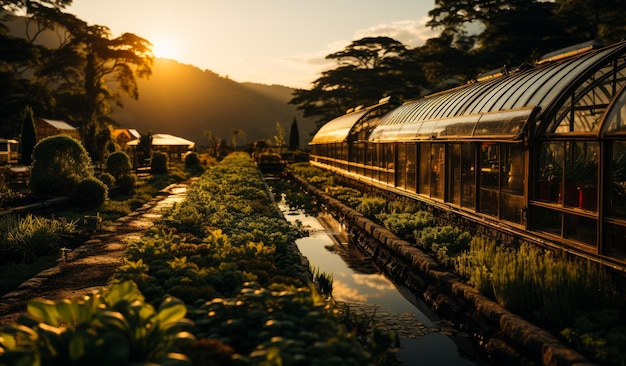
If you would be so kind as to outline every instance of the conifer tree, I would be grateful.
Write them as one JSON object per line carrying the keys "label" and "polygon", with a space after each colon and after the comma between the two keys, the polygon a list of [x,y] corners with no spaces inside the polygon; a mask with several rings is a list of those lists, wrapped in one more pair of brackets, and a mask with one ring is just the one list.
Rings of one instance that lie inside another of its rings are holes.
{"label": "conifer tree", "polygon": [[289,146],[289,150],[290,150],[294,151],[298,149],[300,144],[299,138],[299,134],[297,122],[295,116],[294,118],[290,129]]}
{"label": "conifer tree", "polygon": [[22,164],[26,166],[30,166],[32,162],[32,153],[35,146],[37,142],[37,137],[32,107],[26,106],[24,113],[22,125],[21,136],[21,160]]}

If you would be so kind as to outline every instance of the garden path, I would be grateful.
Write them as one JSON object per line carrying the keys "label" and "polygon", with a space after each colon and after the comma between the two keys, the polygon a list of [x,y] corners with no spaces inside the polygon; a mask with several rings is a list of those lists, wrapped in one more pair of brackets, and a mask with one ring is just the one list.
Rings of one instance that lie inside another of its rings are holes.
{"label": "garden path", "polygon": [[123,260],[127,244],[141,237],[146,230],[154,225],[154,221],[160,217],[163,211],[184,199],[189,182],[173,184],[164,189],[148,203],[137,210],[126,216],[122,217],[98,230],[85,244],[68,253],[66,258],[60,258],[56,266],[43,271],[23,283],[14,291],[7,294],[0,298],[0,328],[10,324],[14,324],[19,316],[25,312],[27,301],[33,298],[43,298],[53,300],[72,298],[93,292],[106,286],[116,269],[123,264]]}

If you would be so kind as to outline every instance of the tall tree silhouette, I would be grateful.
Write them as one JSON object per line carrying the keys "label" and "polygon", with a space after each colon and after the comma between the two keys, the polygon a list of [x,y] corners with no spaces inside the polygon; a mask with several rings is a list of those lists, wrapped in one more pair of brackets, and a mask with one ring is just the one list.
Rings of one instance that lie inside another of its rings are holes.
{"label": "tall tree silhouette", "polygon": [[294,118],[290,128],[289,143],[289,150],[295,151],[295,150],[299,149],[300,142],[299,135],[298,126],[295,116]]}
{"label": "tall tree silhouette", "polygon": [[400,42],[388,37],[368,37],[355,41],[340,51],[327,55],[326,58],[337,62],[339,66],[335,69],[323,72],[321,77],[313,82],[313,88],[309,90],[298,89],[293,93],[294,97],[289,103],[296,105],[302,110],[305,117],[320,116],[316,123],[321,125],[331,119],[345,113],[347,109],[362,105],[371,105],[376,103],[379,99],[392,93],[400,98],[415,94],[414,90],[407,92],[405,86],[409,84],[399,71],[407,64],[405,60],[407,47]]}
{"label": "tall tree silhouette", "polygon": [[32,162],[32,153],[35,146],[37,142],[37,137],[33,111],[31,107],[27,106],[24,112],[22,125],[20,146],[21,148],[21,161],[23,165],[30,166]]}
{"label": "tall tree silhouette", "polygon": [[[39,15],[49,19],[53,19],[56,24],[66,30],[69,35],[68,40],[52,53],[42,73],[57,83],[57,100],[64,116],[75,125],[79,127],[84,140],[93,140],[94,136],[86,136],[87,133],[97,133],[108,120],[107,116],[111,111],[111,105],[114,103],[121,106],[121,95],[125,94],[136,100],[139,96],[137,78],[146,78],[150,77],[153,58],[150,41],[130,33],[125,33],[118,37],[112,39],[109,28],[99,25],[90,25],[70,14],[64,13],[57,9],[46,8],[39,10]],[[115,89],[111,90],[108,85],[116,85]]]}

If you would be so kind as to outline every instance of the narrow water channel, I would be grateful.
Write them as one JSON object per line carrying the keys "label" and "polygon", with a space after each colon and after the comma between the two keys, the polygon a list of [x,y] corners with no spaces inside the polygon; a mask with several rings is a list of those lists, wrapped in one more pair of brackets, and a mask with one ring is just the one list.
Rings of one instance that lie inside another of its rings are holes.
{"label": "narrow water channel", "polygon": [[475,359],[468,336],[454,329],[451,324],[438,318],[418,297],[409,290],[395,284],[377,269],[375,264],[350,242],[340,224],[327,214],[315,216],[306,215],[301,211],[291,211],[284,200],[278,203],[286,219],[293,223],[299,222],[310,231],[308,236],[297,240],[297,245],[302,254],[307,257],[313,268],[333,276],[333,298],[338,301],[345,302],[358,311],[363,311],[370,315],[375,314],[376,326],[384,330],[396,332],[400,339],[400,348],[397,355],[403,365],[419,365],[423,366],[436,365],[489,365],[484,361]]}

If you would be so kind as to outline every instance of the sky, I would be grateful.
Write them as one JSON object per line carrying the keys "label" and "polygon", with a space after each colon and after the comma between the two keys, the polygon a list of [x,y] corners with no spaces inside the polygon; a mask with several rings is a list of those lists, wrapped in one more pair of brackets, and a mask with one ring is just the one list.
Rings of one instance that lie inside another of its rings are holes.
{"label": "sky", "polygon": [[426,27],[428,11],[434,8],[434,0],[186,0],[74,0],[72,5],[65,10],[91,25],[102,25],[110,28],[113,38],[128,32],[149,40],[157,57],[171,58],[185,64],[191,64],[203,70],[209,70],[238,82],[253,82],[271,85],[275,84],[308,90],[323,70],[334,69],[338,65],[323,58],[328,54],[342,50],[354,40],[372,36],[389,36],[410,47],[421,46],[426,39],[436,36],[438,32]]}

